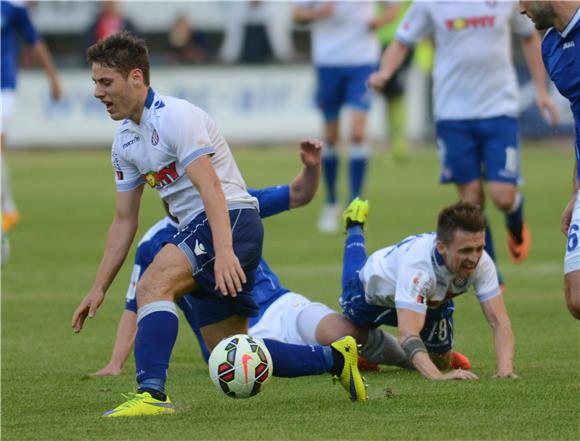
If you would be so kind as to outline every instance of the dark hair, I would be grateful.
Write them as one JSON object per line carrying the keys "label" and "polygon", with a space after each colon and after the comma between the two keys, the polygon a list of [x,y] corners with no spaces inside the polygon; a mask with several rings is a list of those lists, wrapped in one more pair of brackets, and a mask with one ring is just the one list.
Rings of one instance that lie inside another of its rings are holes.
{"label": "dark hair", "polygon": [[111,68],[114,68],[127,78],[131,70],[138,68],[143,72],[145,86],[149,86],[150,79],[149,72],[149,56],[146,44],[143,40],[128,32],[124,31],[112,35],[90,46],[87,51],[87,60],[90,66],[95,63]]}
{"label": "dark hair", "polygon": [[446,207],[439,213],[437,227],[437,239],[443,243],[448,244],[452,242],[454,237],[455,231],[460,230],[472,233],[477,233],[486,229],[486,218],[481,208],[468,202],[458,202],[456,204]]}

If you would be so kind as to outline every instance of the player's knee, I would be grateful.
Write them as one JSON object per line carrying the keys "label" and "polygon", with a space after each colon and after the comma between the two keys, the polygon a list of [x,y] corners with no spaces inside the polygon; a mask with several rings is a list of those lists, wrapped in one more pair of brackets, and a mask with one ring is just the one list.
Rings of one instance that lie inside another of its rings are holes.
{"label": "player's knee", "polygon": [[565,295],[567,307],[570,312],[576,319],[580,320],[580,270],[567,274],[565,277]]}
{"label": "player's knee", "polygon": [[489,191],[491,199],[496,207],[500,210],[504,212],[508,212],[513,208],[516,198],[517,190],[515,186],[510,186],[502,185],[496,188],[492,185],[490,185]]}

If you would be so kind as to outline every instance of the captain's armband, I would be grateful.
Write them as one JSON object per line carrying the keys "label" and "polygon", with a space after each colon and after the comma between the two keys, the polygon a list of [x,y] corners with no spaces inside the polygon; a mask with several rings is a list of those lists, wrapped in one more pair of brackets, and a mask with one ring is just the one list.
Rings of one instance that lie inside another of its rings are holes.
{"label": "captain's armband", "polygon": [[407,356],[409,361],[412,361],[413,357],[419,352],[423,352],[427,353],[426,347],[420,337],[416,335],[411,335],[404,340],[401,345],[404,351]]}

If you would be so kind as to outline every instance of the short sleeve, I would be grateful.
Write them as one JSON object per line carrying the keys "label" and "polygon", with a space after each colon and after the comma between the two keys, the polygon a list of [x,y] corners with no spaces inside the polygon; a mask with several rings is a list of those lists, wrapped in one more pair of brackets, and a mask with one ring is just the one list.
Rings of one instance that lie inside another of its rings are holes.
{"label": "short sleeve", "polygon": [[15,9],[15,20],[16,26],[20,35],[24,38],[27,43],[31,45],[35,43],[41,39],[37,32],[32,23],[26,7],[17,6]]}
{"label": "short sleeve", "polygon": [[290,190],[289,185],[279,185],[281,186],[269,187],[257,190],[255,189],[248,189],[249,194],[259,201],[260,216],[264,218],[275,215],[290,209]]}
{"label": "short sleeve", "polygon": [[117,191],[121,192],[130,191],[144,184],[145,180],[144,178],[136,167],[125,159],[120,152],[116,142],[112,146],[112,163],[115,173],[115,180],[117,188]]}
{"label": "short sleeve", "polygon": [[427,309],[426,302],[435,288],[436,282],[433,273],[425,268],[401,265],[401,269],[397,279],[397,283],[395,297],[395,305],[397,309],[408,309],[416,312],[425,314]]}
{"label": "short sleeve", "polygon": [[433,21],[428,2],[423,2],[415,1],[410,7],[398,28],[395,37],[400,42],[408,46],[412,46],[433,33],[434,29]]}
{"label": "short sleeve", "polygon": [[510,20],[511,27],[513,32],[518,35],[524,37],[529,36],[536,32],[535,27],[533,23],[530,18],[525,15],[520,14],[518,6],[514,5],[513,11]]}
{"label": "short sleeve", "polygon": [[212,144],[212,139],[210,131],[217,131],[214,121],[204,112],[200,109],[196,108],[188,103],[181,104],[183,105],[176,106],[172,112],[165,115],[163,137],[184,168],[203,155],[214,155],[216,146]]}
{"label": "short sleeve", "polygon": [[482,303],[500,294],[501,291],[499,285],[496,267],[490,256],[486,253],[484,253],[477,268],[474,284],[476,295],[480,303]]}

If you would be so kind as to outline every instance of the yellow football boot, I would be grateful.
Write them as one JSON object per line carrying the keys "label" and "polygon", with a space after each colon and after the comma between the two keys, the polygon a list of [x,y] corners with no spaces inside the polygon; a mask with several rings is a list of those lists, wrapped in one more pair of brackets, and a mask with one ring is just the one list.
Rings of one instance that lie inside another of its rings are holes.
{"label": "yellow football boot", "polygon": [[175,414],[175,408],[168,396],[165,401],[158,400],[152,397],[149,392],[144,392],[142,393],[131,393],[128,395],[124,395],[128,400],[114,409],[106,412],[101,417],[124,417],[147,416],[166,414]]}
{"label": "yellow football boot", "polygon": [[344,365],[340,374],[334,376],[334,381],[339,381],[342,386],[346,391],[352,401],[363,401],[367,400],[367,393],[365,380],[361,375],[358,368],[358,354],[356,340],[350,336],[346,336],[332,343],[331,347],[342,355],[344,359]]}

